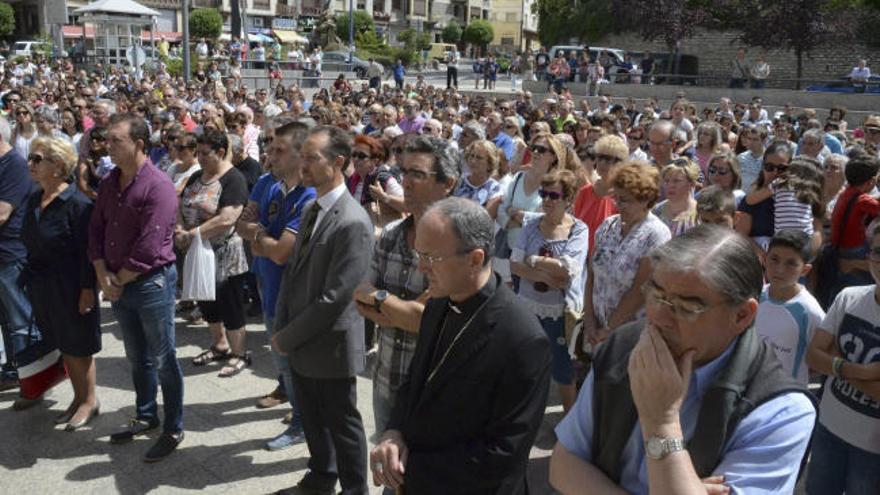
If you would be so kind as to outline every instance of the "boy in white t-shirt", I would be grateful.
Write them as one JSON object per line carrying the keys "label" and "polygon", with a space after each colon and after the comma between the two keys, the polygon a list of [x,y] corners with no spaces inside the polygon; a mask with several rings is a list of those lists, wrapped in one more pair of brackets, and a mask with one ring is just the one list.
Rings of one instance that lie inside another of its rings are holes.
{"label": "boy in white t-shirt", "polygon": [[793,378],[806,385],[809,379],[809,370],[805,361],[806,351],[815,331],[825,317],[825,313],[814,297],[799,283],[799,279],[806,276],[811,270],[811,237],[801,230],[787,229],[779,232],[770,241],[766,261],[766,269],[769,282],[764,288],[762,292],[755,325],[757,333],[767,339],[785,368]]}

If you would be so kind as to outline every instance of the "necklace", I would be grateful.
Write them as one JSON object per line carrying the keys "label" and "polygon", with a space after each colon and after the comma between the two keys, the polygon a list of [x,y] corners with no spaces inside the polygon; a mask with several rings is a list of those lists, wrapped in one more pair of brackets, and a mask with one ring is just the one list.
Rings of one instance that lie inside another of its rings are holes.
{"label": "necklace", "polygon": [[[438,371],[445,362],[448,356],[464,332],[470,325],[474,319],[481,311],[489,301],[488,297],[473,313],[454,337],[451,343],[441,357],[439,362],[435,365],[429,374],[427,379],[427,383],[430,383]],[[438,347],[442,339],[443,335],[445,334],[446,326],[448,319],[444,318],[444,322],[438,339]],[[436,358],[437,349],[436,348],[433,357]]]}

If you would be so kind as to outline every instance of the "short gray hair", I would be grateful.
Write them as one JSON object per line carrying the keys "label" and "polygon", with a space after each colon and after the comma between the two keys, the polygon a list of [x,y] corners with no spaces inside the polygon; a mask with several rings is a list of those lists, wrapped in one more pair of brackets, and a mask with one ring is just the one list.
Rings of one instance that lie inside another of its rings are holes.
{"label": "short gray hair", "polygon": [[244,144],[242,138],[238,135],[233,133],[229,133],[228,138],[230,150],[233,154],[237,154],[241,152],[244,148]]}
{"label": "short gray hair", "polygon": [[0,117],[0,141],[10,144],[11,138],[11,128],[9,123],[6,118]]}
{"label": "short gray hair", "polygon": [[449,197],[433,204],[426,214],[436,211],[449,220],[459,245],[459,252],[466,253],[479,248],[485,253],[484,266],[490,262],[494,248],[494,222],[485,209],[474,201],[456,197]]}
{"label": "short gray hair", "polygon": [[60,120],[58,112],[54,109],[44,104],[35,110],[35,117],[39,117],[55,125],[59,124]]}
{"label": "short gray hair", "polygon": [[835,163],[840,166],[841,172],[845,172],[845,168],[850,159],[847,155],[837,154],[831,154],[825,159],[823,168],[827,168],[831,163]]}
{"label": "short gray hair", "polygon": [[809,129],[805,131],[802,137],[802,142],[806,142],[807,140],[814,141],[824,145],[825,136],[825,132],[820,129]]}
{"label": "short gray hair", "polygon": [[115,114],[117,110],[115,101],[108,99],[97,99],[94,104],[97,105],[103,105],[107,107],[108,113],[111,116]]}
{"label": "short gray hair", "polygon": [[423,153],[432,155],[434,161],[433,170],[435,173],[435,177],[438,182],[443,182],[450,178],[457,181],[461,174],[460,170],[461,154],[457,149],[451,147],[446,140],[432,136],[427,136],[421,135],[407,141],[403,151],[406,153]]}
{"label": "short gray hair", "polygon": [[760,297],[763,285],[763,272],[761,264],[750,242],[732,230],[714,225],[704,224],[689,230],[685,233],[654,249],[649,256],[655,269],[660,263],[676,271],[687,272],[696,272],[707,285],[725,296],[731,303],[736,304]]}

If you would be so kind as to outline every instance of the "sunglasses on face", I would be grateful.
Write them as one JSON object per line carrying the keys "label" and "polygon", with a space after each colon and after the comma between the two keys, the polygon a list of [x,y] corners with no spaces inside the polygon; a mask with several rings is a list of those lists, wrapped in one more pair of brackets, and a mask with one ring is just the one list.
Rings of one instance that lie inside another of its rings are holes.
{"label": "sunglasses on face", "polygon": [[540,197],[544,200],[548,199],[553,201],[557,201],[563,199],[563,193],[554,191],[547,191],[541,188],[538,192]]}
{"label": "sunglasses on face", "polygon": [[721,176],[726,176],[731,171],[725,168],[719,168],[712,165],[710,165],[707,170],[709,174]]}
{"label": "sunglasses on face", "polygon": [[545,154],[550,152],[553,150],[550,148],[545,146],[534,144],[530,146],[530,150],[534,153],[539,154]]}
{"label": "sunglasses on face", "polygon": [[43,160],[43,156],[40,155],[35,153],[33,153],[28,155],[28,161],[37,164],[41,163]]}
{"label": "sunglasses on face", "polygon": [[30,115],[30,113],[26,111],[17,111],[16,114],[18,116],[23,116]]}
{"label": "sunglasses on face", "polygon": [[620,159],[616,157],[608,155],[600,154],[595,155],[595,157],[596,161],[604,161],[610,163],[616,163],[620,161]]}
{"label": "sunglasses on face", "polygon": [[763,166],[764,171],[771,173],[782,173],[786,171],[789,165],[785,164],[778,164],[765,163]]}
{"label": "sunglasses on face", "polygon": [[371,157],[370,155],[362,152],[353,152],[351,156],[353,159],[357,159],[361,160],[370,159]]}

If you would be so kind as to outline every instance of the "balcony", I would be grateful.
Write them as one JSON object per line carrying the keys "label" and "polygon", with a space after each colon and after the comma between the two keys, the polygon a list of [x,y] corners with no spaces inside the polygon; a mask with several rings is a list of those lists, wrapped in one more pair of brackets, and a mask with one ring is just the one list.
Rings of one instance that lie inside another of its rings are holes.
{"label": "balcony", "polygon": [[295,7],[296,6],[283,4],[277,2],[275,12],[277,16],[292,17],[296,17],[298,14]]}
{"label": "balcony", "polygon": [[381,22],[386,23],[391,20],[391,14],[389,13],[378,11],[374,11],[372,14],[373,20],[376,22]]}
{"label": "balcony", "polygon": [[270,0],[252,0],[252,8],[256,10],[265,11],[271,11],[271,4]]}

